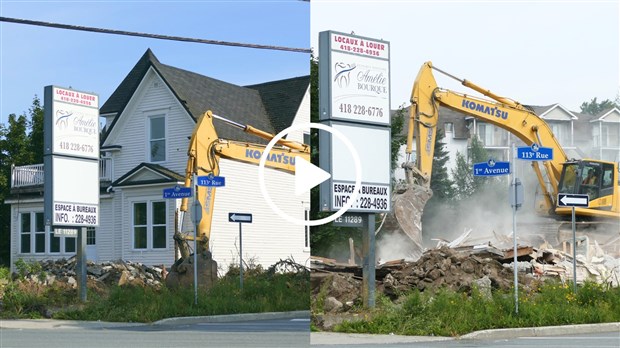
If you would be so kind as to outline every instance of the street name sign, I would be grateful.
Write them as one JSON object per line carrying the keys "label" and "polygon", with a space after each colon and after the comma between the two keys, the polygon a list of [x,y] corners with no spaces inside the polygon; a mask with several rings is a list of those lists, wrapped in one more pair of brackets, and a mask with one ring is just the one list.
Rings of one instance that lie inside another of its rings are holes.
{"label": "street name sign", "polygon": [[558,193],[558,206],[563,207],[589,207],[589,196],[586,194],[576,194]]}
{"label": "street name sign", "polygon": [[168,199],[172,199],[183,198],[192,197],[192,190],[191,188],[176,186],[172,188],[163,189],[163,198]]}
{"label": "street name sign", "polygon": [[553,149],[549,147],[542,147],[534,144],[530,147],[517,147],[517,158],[519,159],[533,161],[549,161],[553,159]]}
{"label": "street name sign", "polygon": [[492,159],[486,162],[475,163],[473,167],[473,172],[474,176],[493,176],[506,175],[510,174],[510,162],[497,162]]}
{"label": "street name sign", "polygon": [[252,214],[246,213],[229,213],[229,222],[244,223],[252,223]]}
{"label": "street name sign", "polygon": [[225,185],[225,177],[219,176],[207,175],[209,176],[198,176],[197,179],[197,183],[195,183],[199,186],[216,187],[224,187]]}

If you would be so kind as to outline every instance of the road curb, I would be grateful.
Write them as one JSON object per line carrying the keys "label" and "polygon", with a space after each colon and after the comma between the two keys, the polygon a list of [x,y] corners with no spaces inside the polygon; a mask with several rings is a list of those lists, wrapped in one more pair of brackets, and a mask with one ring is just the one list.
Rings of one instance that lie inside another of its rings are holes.
{"label": "road curb", "polygon": [[594,333],[620,331],[620,322],[614,323],[585,324],[575,325],[555,326],[520,328],[494,329],[477,331],[458,337],[461,340],[486,339],[506,339],[520,337],[530,337],[549,336],[569,334],[575,334]]}
{"label": "road curb", "polygon": [[286,319],[310,318],[310,311],[292,311],[290,312],[276,312],[254,313],[248,313],[225,315],[202,316],[188,317],[183,317],[167,318],[152,323],[150,324],[156,326],[175,325],[186,325],[200,323],[223,323],[244,321],[261,320]]}

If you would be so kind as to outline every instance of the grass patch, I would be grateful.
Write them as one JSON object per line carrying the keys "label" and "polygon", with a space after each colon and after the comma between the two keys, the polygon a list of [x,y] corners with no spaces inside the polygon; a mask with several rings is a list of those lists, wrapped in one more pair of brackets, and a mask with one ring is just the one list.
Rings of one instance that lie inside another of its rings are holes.
{"label": "grass patch", "polygon": [[264,273],[244,278],[244,290],[239,289],[239,278],[223,277],[211,290],[198,292],[198,304],[194,306],[194,292],[192,288],[173,290],[162,287],[158,289],[147,287],[114,287],[104,291],[95,291],[89,288],[88,300],[85,304],[79,303],[76,290],[56,289],[52,286],[44,286],[31,283],[15,282],[9,284],[10,291],[4,291],[2,302],[3,306],[0,317],[7,318],[41,318],[44,310],[53,307],[60,309],[53,314],[53,319],[96,320],[122,322],[151,322],[170,317],[288,311],[309,309],[309,277],[292,274],[273,274]]}
{"label": "grass patch", "polygon": [[415,335],[456,336],[479,330],[502,328],[527,327],[574,324],[613,322],[620,321],[620,288],[612,288],[593,283],[587,283],[580,287],[575,295],[571,286],[553,282],[542,284],[535,292],[519,294],[519,313],[515,315],[514,293],[506,292],[494,292],[489,300],[474,290],[471,296],[447,290],[440,290],[434,293],[414,291],[399,299],[397,303],[378,300],[376,309],[368,314],[367,319],[356,322],[346,322],[336,326],[335,331],[353,333],[363,333]]}

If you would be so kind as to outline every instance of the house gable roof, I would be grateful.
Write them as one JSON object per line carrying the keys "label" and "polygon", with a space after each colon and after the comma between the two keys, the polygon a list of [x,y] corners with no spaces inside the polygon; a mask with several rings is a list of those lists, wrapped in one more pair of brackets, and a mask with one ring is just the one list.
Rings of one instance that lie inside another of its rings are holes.
{"label": "house gable roof", "polygon": [[[309,85],[309,76],[265,83],[248,87],[243,87],[163,64],[156,58],[152,51],[148,49],[102,107],[100,114],[117,114],[102,140],[102,144],[114,127],[150,67],[156,71],[191,117],[196,121],[209,109],[215,114],[232,120],[242,124],[246,124],[274,134],[291,125],[301,101]],[[218,120],[214,120],[214,125],[220,138],[241,141],[266,143],[266,141],[225,124]]]}
{"label": "house gable roof", "polygon": [[534,113],[543,119],[560,120],[556,118],[548,118],[555,109],[555,111],[559,110],[567,116],[571,120],[575,120],[579,118],[572,112],[558,103],[546,106],[527,106],[534,111]]}
{"label": "house gable roof", "polygon": [[176,183],[184,181],[184,177],[173,171],[160,165],[148,163],[140,163],[140,164],[112,183],[112,186],[117,187],[158,184],[167,183]]}
{"label": "house gable roof", "polygon": [[620,122],[620,111],[617,107],[613,107],[613,108],[603,111],[597,115],[595,119],[591,120],[591,122],[600,121],[616,122]]}
{"label": "house gable roof", "polygon": [[302,101],[310,85],[310,76],[303,76],[294,78],[247,86],[246,87],[258,91],[269,116],[276,133],[278,133],[291,125],[296,115]]}

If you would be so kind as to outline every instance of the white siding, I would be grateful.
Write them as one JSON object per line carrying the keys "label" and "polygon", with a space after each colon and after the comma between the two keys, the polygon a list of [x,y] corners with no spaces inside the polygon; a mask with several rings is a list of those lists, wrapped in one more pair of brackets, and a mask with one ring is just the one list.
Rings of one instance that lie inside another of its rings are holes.
{"label": "white siding", "polygon": [[115,254],[115,246],[119,244],[116,240],[116,235],[114,234],[115,228],[115,214],[113,210],[114,200],[110,197],[106,198],[100,197],[100,204],[99,227],[96,228],[96,241],[98,261],[100,262],[116,260],[120,258]]}
{"label": "white siding", "polygon": [[174,261],[174,243],[172,238],[174,231],[174,213],[175,205],[174,200],[166,200],[167,208],[167,216],[166,220],[167,228],[167,249],[157,249],[137,250],[133,248],[133,228],[132,215],[134,202],[151,201],[162,201],[162,189],[168,186],[157,186],[159,187],[125,188],[117,191],[118,202],[121,207],[120,218],[123,222],[123,227],[115,232],[118,239],[122,241],[120,259],[141,262],[148,265],[159,265],[163,264],[167,267],[171,266]]}
{"label": "white siding", "polygon": [[[310,254],[308,249],[304,250],[305,226],[290,223],[273,212],[264,200],[259,187],[257,166],[224,159],[220,163],[220,175],[226,177],[226,186],[216,190],[210,247],[222,273],[226,271],[231,262],[239,263],[239,224],[228,222],[228,213],[252,213],[254,222],[243,225],[243,252],[244,260],[254,259],[265,268],[280,260],[292,256],[298,263],[307,264]],[[267,189],[274,203],[285,213],[292,217],[300,220],[304,220],[304,208],[309,208],[309,194],[294,196],[294,175],[281,171],[265,168],[265,180]],[[191,217],[187,213],[183,226],[183,232],[192,232]]]}
{"label": "white siding", "polygon": [[546,113],[545,113],[543,118],[547,120],[556,120],[567,121],[571,120],[571,115],[566,112],[566,111],[559,107],[556,107],[551,110]]}
{"label": "white siding", "polygon": [[113,154],[114,168],[113,180],[117,179],[135,167],[142,162],[150,162],[149,153],[148,128],[148,117],[152,115],[165,114],[166,122],[166,161],[156,163],[179,173],[183,173],[185,168],[188,138],[192,133],[195,123],[187,114],[166,85],[154,71],[150,69],[126,108],[105,145],[122,145],[122,150]]}

